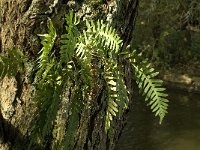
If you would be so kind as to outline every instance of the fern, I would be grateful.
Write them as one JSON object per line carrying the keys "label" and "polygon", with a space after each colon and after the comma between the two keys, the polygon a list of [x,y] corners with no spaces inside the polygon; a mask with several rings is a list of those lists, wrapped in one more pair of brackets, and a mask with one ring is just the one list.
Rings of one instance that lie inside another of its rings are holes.
{"label": "fern", "polygon": [[48,21],[48,34],[39,34],[39,36],[43,37],[42,43],[43,47],[39,53],[39,59],[37,60],[38,66],[38,71],[36,72],[35,83],[36,89],[35,96],[34,100],[36,100],[38,108],[38,116],[36,116],[36,120],[35,124],[36,124],[33,128],[31,139],[31,143],[29,144],[29,150],[35,142],[45,147],[47,141],[52,139],[47,139],[51,133],[60,103],[62,99],[63,92],[67,84],[67,82],[71,77],[73,81],[74,75],[71,73],[74,68],[72,58],[74,55],[76,44],[78,32],[74,34],[74,29],[76,29],[76,25],[77,23],[73,16],[74,16],[71,12],[66,18],[67,23],[66,27],[67,33],[62,35],[61,42],[60,54],[60,58],[58,59],[54,52],[54,48],[53,47],[57,36],[56,31],[51,20]]}
{"label": "fern", "polygon": [[52,65],[49,65],[50,61],[53,61],[51,60],[52,58],[52,51],[51,51],[54,45],[55,40],[57,36],[56,31],[51,20],[49,18],[48,23],[48,32],[50,33],[46,34],[38,34],[38,36],[43,37],[43,41],[42,39],[41,43],[43,46],[39,53],[40,55],[38,59],[38,66],[39,70],[36,75],[36,79],[37,78],[41,75],[42,75],[45,70],[46,72],[45,74],[49,73],[47,71],[47,70],[49,71],[51,67],[50,66]]}
{"label": "fern", "polygon": [[[102,20],[95,23],[92,21],[86,21],[86,25],[87,27],[86,31],[83,31],[83,36],[79,38],[81,42],[78,45],[77,51],[77,55],[89,64],[92,61],[88,61],[92,55],[96,54],[104,61],[110,62],[114,60],[116,65],[118,63],[115,59],[117,58],[120,50],[122,46],[122,42],[120,38],[115,31],[109,24],[105,25]],[[153,68],[150,68],[150,65],[147,60],[143,61],[143,58],[140,53],[139,55],[135,55],[135,50],[132,54],[128,53],[127,54],[132,56],[128,58],[133,67],[139,88],[143,96],[146,96],[145,100],[148,101],[148,105],[151,105],[152,112],[155,112],[155,115],[160,117],[160,124],[167,112],[168,100],[166,99],[167,95],[160,90],[166,90],[162,86],[162,81],[153,78],[157,75]],[[111,121],[112,121],[114,116],[122,114],[124,110],[128,107],[128,92],[124,81],[123,76],[120,72],[119,67],[115,67],[111,65],[107,67],[112,70],[105,70],[106,74],[105,79],[108,84],[108,104],[107,108],[105,125],[106,131],[110,128]],[[109,65],[105,63],[104,66]]]}
{"label": "fern", "polygon": [[113,120],[117,117],[121,117],[124,111],[128,108],[129,98],[129,90],[126,86],[124,79],[126,77],[123,73],[123,65],[120,61],[129,61],[132,66],[135,78],[141,93],[145,96],[145,100],[155,114],[155,115],[160,117],[160,123],[161,123],[167,112],[168,101],[164,92],[162,81],[154,78],[158,75],[148,62],[148,61],[135,51],[131,53],[127,51],[127,52],[120,53],[123,43],[122,41],[110,24],[104,24],[103,21],[99,21],[95,22],[86,20],[85,30],[79,32],[78,27],[79,19],[71,11],[66,17],[66,32],[61,35],[59,56],[55,55],[54,44],[57,36],[56,31],[51,20],[48,24],[48,34],[40,34],[43,38],[42,42],[43,47],[39,53],[38,64],[38,70],[36,74],[35,81],[36,90],[35,95],[39,109],[38,113],[37,124],[32,131],[33,137],[32,142],[39,142],[40,144],[45,146],[46,142],[45,140],[51,133],[59,106],[59,104],[63,99],[62,95],[67,86],[69,81],[74,84],[71,91],[71,96],[69,102],[69,121],[67,124],[65,140],[63,138],[63,145],[67,147],[67,149],[72,149],[75,133],[79,125],[80,115],[84,107],[83,106],[95,98],[91,96],[95,90],[99,76],[102,76],[105,82],[107,95],[106,101],[105,124],[105,132],[108,132],[113,125]]}
{"label": "fern", "polygon": [[110,62],[112,61],[109,61],[105,63],[105,71],[104,79],[106,80],[107,86],[107,92],[108,90],[107,98],[108,96],[107,104],[107,108],[105,122],[105,131],[107,132],[109,129],[111,125],[111,123],[114,117],[119,116],[119,117],[122,116],[123,113],[126,108],[127,110],[129,98],[128,97],[128,91],[126,86],[122,75],[120,71],[119,72],[120,67],[118,66],[116,61]]}
{"label": "fern", "polygon": [[105,131],[107,132],[109,129],[114,116],[117,116],[118,110],[118,106],[116,102],[117,96],[117,90],[116,86],[117,86],[115,74],[114,74],[116,67],[117,66],[112,64],[114,63],[110,62],[105,64],[105,73],[104,77],[106,81],[107,85],[107,92],[108,90],[107,97],[108,97],[107,100],[107,107],[105,121]]}
{"label": "fern", "polygon": [[5,55],[0,55],[0,79],[2,79],[7,75],[9,76],[7,77],[16,76],[17,72],[21,73],[23,72],[25,60],[23,53],[18,49],[16,48],[12,48],[14,49],[8,49],[7,54]]}
{"label": "fern", "polygon": [[69,14],[70,15],[66,15],[66,25],[67,23],[66,28],[67,34],[63,34],[61,37],[61,46],[60,48],[61,62],[68,63],[72,58],[74,54],[74,51],[76,47],[77,42],[78,38],[77,40],[79,34],[78,30],[76,26],[78,25],[80,20],[78,18],[77,20],[76,14],[75,16],[71,10]]}
{"label": "fern", "polygon": [[108,24],[105,25],[102,20],[98,20],[96,25],[93,21],[90,22],[86,20],[87,30],[87,32],[93,35],[94,35],[94,39],[96,40],[97,44],[99,44],[103,45],[107,48],[116,53],[118,53],[120,49],[122,44],[122,40],[120,38],[116,33],[115,29],[110,26],[112,25]]}
{"label": "fern", "polygon": [[101,19],[101,21],[98,20],[97,23],[94,23],[94,21],[90,21],[86,20],[86,25],[87,29],[85,30],[83,30],[83,35],[79,37],[79,41],[81,41],[76,45],[78,45],[77,52],[77,56],[79,56],[82,58],[84,58],[88,50],[90,50],[89,52],[92,54],[96,53],[102,57],[107,57],[109,54],[109,57],[116,56],[120,49],[122,44],[122,40],[120,38],[116,33],[115,29],[110,26],[112,25],[107,24],[106,26]]}
{"label": "fern", "polygon": [[136,81],[141,92],[144,97],[145,95],[145,100],[147,103],[148,106],[149,104],[151,109],[155,114],[155,116],[159,116],[161,125],[162,121],[166,114],[167,113],[168,101],[166,98],[168,95],[164,93],[166,89],[164,88],[163,87],[163,81],[155,78],[159,73],[155,71],[155,69],[151,67],[151,65],[152,64],[148,63],[148,59],[144,60],[143,60],[141,52],[139,55],[136,51],[131,52],[133,53],[126,52],[126,58],[128,58],[133,67],[135,74]]}
{"label": "fern", "polygon": [[119,107],[119,116],[123,116],[122,115],[125,109],[126,110],[128,107],[129,102],[129,98],[128,96],[129,92],[127,88],[123,77],[120,73],[120,71],[118,71],[117,76],[116,86],[117,94],[117,99],[116,101]]}
{"label": "fern", "polygon": [[[98,20],[96,24],[92,21],[90,21],[90,22],[86,20],[86,22],[87,30],[83,32],[84,36],[84,42],[83,47],[86,48],[90,46],[89,51],[94,55],[100,56],[99,57],[103,63],[104,67],[104,74],[105,72],[104,78],[107,84],[108,97],[107,100],[107,107],[105,121],[105,130],[106,132],[110,129],[111,123],[114,117],[122,114],[127,104],[128,99],[126,86],[123,81],[120,75],[118,65],[117,67],[118,62],[117,59],[119,51],[122,45],[122,42],[120,38],[116,33],[115,29],[112,28],[109,24],[105,25],[103,22]],[[83,51],[86,53],[87,51],[88,50]]]}
{"label": "fern", "polygon": [[[121,46],[122,42],[119,37],[116,33],[115,31],[109,24],[105,25],[103,21],[99,21],[95,24],[94,21],[87,21],[86,19],[86,25],[87,29],[83,31],[83,34],[79,38],[80,43],[76,44],[78,45],[77,51],[77,55],[81,60],[82,58],[82,63],[86,65],[81,69],[82,74],[85,74],[85,79],[91,77],[89,70],[91,70],[91,66],[88,65],[91,63],[91,57],[96,56],[103,62],[105,62],[101,65],[107,65],[108,69],[113,69],[116,67],[112,66],[108,66],[108,62],[114,58],[111,57],[117,57],[117,55],[116,55],[119,50]],[[108,100],[107,104],[108,104],[107,108],[105,126],[106,131],[110,128],[110,124],[113,118],[116,114],[118,111],[118,106],[116,96],[117,94],[116,87],[114,87],[116,80],[115,74],[112,73],[112,71],[105,70],[104,72],[107,72],[104,77],[108,84],[107,83],[108,91]],[[120,103],[118,103],[122,105],[124,104]],[[120,109],[121,111],[121,106]]]}

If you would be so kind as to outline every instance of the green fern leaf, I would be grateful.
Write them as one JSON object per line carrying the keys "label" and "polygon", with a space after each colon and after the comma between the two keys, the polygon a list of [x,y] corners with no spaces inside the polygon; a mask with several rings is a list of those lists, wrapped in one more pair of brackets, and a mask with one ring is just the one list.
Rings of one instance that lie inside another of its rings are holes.
{"label": "green fern leaf", "polygon": [[128,95],[128,91],[124,82],[123,77],[119,70],[118,71],[119,67],[115,64],[117,63],[114,61],[109,60],[109,61],[105,63],[105,72],[104,79],[106,80],[107,86],[108,95],[107,106],[105,122],[105,130],[106,132],[110,129],[113,118],[117,116],[121,117],[125,109],[127,109],[128,104],[129,100]]}
{"label": "green fern leaf", "polygon": [[125,109],[126,110],[128,107],[129,100],[128,93],[129,93],[123,78],[123,75],[122,77],[119,73],[117,77],[117,83],[116,81],[117,85],[117,99],[116,101],[119,107],[119,116],[121,117]]}
{"label": "green fern leaf", "polygon": [[7,50],[7,54],[3,55],[0,55],[0,79],[2,79],[7,75],[8,77],[15,76],[18,72],[21,73],[23,72],[25,59],[22,53],[19,49],[15,48],[12,48]]}
{"label": "green fern leaf", "polygon": [[105,72],[104,79],[106,80],[107,86],[107,90],[108,92],[107,97],[108,95],[106,115],[105,122],[105,129],[106,133],[110,128],[111,124],[111,122],[113,119],[113,117],[117,115],[118,110],[118,106],[116,102],[117,96],[117,92],[116,87],[117,83],[116,82],[116,78],[114,74],[116,67],[113,63],[110,62],[108,63],[109,62],[105,63]]}
{"label": "green fern leaf", "polygon": [[154,68],[152,68],[147,59],[144,60],[141,53],[139,54],[136,53],[136,51],[131,52],[133,53],[125,52],[121,54],[124,55],[124,58],[128,59],[132,65],[134,70],[136,79],[136,83],[138,84],[139,89],[143,96],[145,96],[145,101],[147,101],[147,105],[150,105],[151,110],[155,113],[155,116],[159,116],[160,120],[160,124],[161,123],[167,112],[168,105],[168,101],[166,98],[168,95],[164,93],[163,93],[167,89],[163,88],[163,81],[155,78],[158,74],[158,72],[156,72]]}
{"label": "green fern leaf", "polygon": [[43,47],[40,51],[39,53],[40,55],[38,59],[38,64],[39,64],[38,66],[39,70],[36,75],[36,78],[40,76],[46,68],[48,64],[50,61],[52,54],[51,56],[51,51],[54,45],[55,40],[57,36],[56,31],[51,20],[49,18],[48,22],[48,26],[49,32],[48,34],[39,34],[37,35],[43,37],[43,41],[42,39],[41,43],[43,46]]}
{"label": "green fern leaf", "polygon": [[121,47],[122,43],[119,36],[117,35],[115,30],[108,24],[109,25],[105,25],[102,20],[100,22],[98,19],[97,23],[94,23],[94,21],[90,21],[86,20],[86,27],[87,27],[86,31],[84,30],[83,29],[83,33],[79,38],[79,43],[77,44],[77,48],[76,52],[77,56],[83,59],[87,59],[87,57],[91,55],[96,54],[100,56],[106,58],[108,54],[110,56],[108,57],[113,57],[115,54],[115,57]]}
{"label": "green fern leaf", "polygon": [[76,16],[71,10],[69,14],[70,15],[66,15],[66,25],[67,23],[66,28],[67,34],[63,34],[61,37],[61,45],[60,49],[61,61],[62,63],[66,63],[67,64],[72,58],[74,54],[75,49],[77,45],[77,40],[79,39],[77,39],[79,34],[78,30],[76,26],[78,25],[79,21],[79,20]]}

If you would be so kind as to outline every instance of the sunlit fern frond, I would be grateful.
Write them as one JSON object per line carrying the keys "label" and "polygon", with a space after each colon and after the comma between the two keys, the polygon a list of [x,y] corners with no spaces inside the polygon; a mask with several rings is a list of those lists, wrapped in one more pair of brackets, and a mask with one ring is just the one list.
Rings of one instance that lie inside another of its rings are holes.
{"label": "sunlit fern frond", "polygon": [[79,24],[80,19],[78,19],[76,15],[71,11],[70,12],[67,16],[66,14],[66,25],[67,23],[66,27],[65,25],[67,33],[62,35],[61,38],[61,45],[60,49],[61,61],[63,63],[67,63],[71,60],[73,55],[74,55],[74,53],[77,43],[79,32],[77,28],[78,22]]}
{"label": "sunlit fern frond", "polygon": [[79,42],[77,44],[76,55],[83,60],[86,60],[88,57],[89,56],[91,55],[93,49],[89,49],[92,51],[88,51],[90,50],[88,49],[92,47],[92,40],[90,36],[86,34],[86,33],[84,30],[82,35],[80,35],[79,40]]}
{"label": "sunlit fern frond", "polygon": [[155,69],[151,67],[151,64],[147,62],[149,61],[147,59],[143,59],[142,54],[137,54],[136,50],[131,53],[127,52],[123,53],[125,54],[125,58],[129,60],[135,73],[136,82],[137,82],[139,89],[143,96],[145,96],[145,100],[150,107],[153,113],[154,111],[155,115],[155,116],[159,116],[160,120],[160,122],[161,124],[164,117],[165,117],[167,113],[168,103],[167,94],[165,94],[165,88],[163,88],[163,81],[159,79],[155,79],[155,78],[159,73],[155,71]]}
{"label": "sunlit fern frond", "polygon": [[105,122],[105,130],[106,132],[110,129],[112,120],[113,120],[113,117],[117,116],[118,110],[118,105],[116,101],[117,99],[117,91],[116,84],[117,86],[116,79],[116,78],[111,70],[111,68],[107,68],[107,70],[104,78],[105,78],[107,85],[107,106]]}
{"label": "sunlit fern frond", "polygon": [[163,92],[167,89],[163,88],[163,81],[158,79],[154,79],[151,77],[151,73],[153,74],[153,72],[149,72],[150,73],[149,75],[139,67],[137,66],[135,66],[136,76],[138,87],[143,90],[143,94],[146,98],[145,99],[151,107],[153,113],[154,111],[155,115],[155,116],[159,116],[160,120],[160,123],[162,123],[162,121],[166,114],[167,113],[168,101],[166,98],[168,95]]}
{"label": "sunlit fern frond", "polygon": [[12,48],[14,49],[9,49],[7,50],[7,54],[3,55],[0,55],[0,79],[2,79],[7,75],[9,76],[7,77],[15,76],[19,71],[21,74],[24,68],[24,59],[25,61],[23,53],[18,49],[16,48]]}
{"label": "sunlit fern frond", "polygon": [[38,34],[38,36],[43,37],[43,41],[42,39],[41,43],[43,46],[39,53],[40,57],[39,55],[38,62],[38,68],[39,70],[36,76],[36,77],[42,74],[43,72],[46,68],[49,62],[52,58],[52,53],[51,51],[54,45],[55,40],[57,36],[56,31],[51,20],[49,18],[48,23],[48,34]]}
{"label": "sunlit fern frond", "polygon": [[[79,39],[79,43],[77,43],[77,47],[76,51],[77,61],[79,65],[80,70],[79,71],[82,80],[85,85],[91,85],[91,65],[92,67],[91,61],[92,57],[91,54],[93,53],[91,48],[90,50],[89,48],[86,44],[85,40],[83,36],[80,36]],[[87,38],[86,36],[85,38]]]}
{"label": "sunlit fern frond", "polygon": [[80,72],[83,83],[90,86],[91,84],[91,68],[92,64],[91,63],[92,59],[92,55],[94,52],[94,48],[92,46],[92,41],[91,36],[87,35],[85,31],[83,31],[83,34],[79,36],[79,42],[77,44],[76,54],[78,61],[78,62],[80,65]]}
{"label": "sunlit fern frond", "polygon": [[[113,118],[117,116],[121,117],[125,109],[126,110],[128,107],[128,101],[129,103],[128,92],[126,85],[124,81],[123,76],[118,69],[119,69],[118,66],[111,63],[110,63],[107,68],[106,71],[104,78],[105,78],[107,85],[108,96],[107,101],[107,106],[105,124],[105,128],[106,132],[110,129]],[[111,64],[113,65],[110,65]]]}
{"label": "sunlit fern frond", "polygon": [[91,55],[94,53],[98,54],[99,56],[106,57],[111,57],[117,54],[122,45],[122,41],[118,35],[117,34],[114,28],[109,24],[104,24],[103,21],[99,21],[99,19],[97,23],[94,23],[94,21],[90,21],[86,20],[86,30],[83,30],[83,32],[81,36],[79,38],[79,43],[77,43],[77,48],[76,52],[77,56],[82,57],[80,58],[85,58],[88,56],[86,55]]}
{"label": "sunlit fern frond", "polygon": [[[118,35],[113,27],[109,24],[104,24],[102,20],[98,20],[97,23],[95,23],[92,21],[90,21],[86,20],[87,31],[86,29],[87,34],[91,35],[93,36],[95,40],[94,44],[98,47],[100,46],[106,48],[107,51],[110,51],[110,53],[108,54],[112,55],[112,53],[118,53],[122,45],[122,41]],[[107,52],[104,54],[107,55]]]}

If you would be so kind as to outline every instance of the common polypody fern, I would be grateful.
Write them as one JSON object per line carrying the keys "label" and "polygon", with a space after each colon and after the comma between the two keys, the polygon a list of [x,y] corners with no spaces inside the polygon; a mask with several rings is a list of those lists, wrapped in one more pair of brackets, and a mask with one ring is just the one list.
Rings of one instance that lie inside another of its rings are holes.
{"label": "common polypody fern", "polygon": [[[123,64],[120,63],[119,58],[127,61],[131,64],[137,84],[148,105],[150,105],[153,112],[160,117],[160,121],[161,123],[167,112],[168,101],[166,98],[168,94],[164,94],[165,88],[162,87],[162,81],[155,78],[157,74],[148,62],[140,54],[138,55],[135,50],[131,53],[127,51],[127,52],[120,53],[123,43],[122,41],[110,24],[106,24],[102,21],[86,21],[85,29],[81,33],[77,27],[79,20],[71,11],[70,14],[66,16],[66,32],[61,37],[59,56],[55,55],[54,44],[57,36],[56,31],[51,20],[49,23],[49,34],[39,35],[45,38],[42,41],[43,48],[41,49],[38,61],[38,71],[36,75],[36,88],[41,91],[36,93],[36,98],[38,101],[39,113],[43,120],[38,124],[36,132],[37,134],[41,132],[40,138],[43,139],[49,134],[52,129],[55,118],[64,90],[66,86],[68,86],[67,82],[72,82],[74,84],[72,92],[72,96],[69,102],[69,122],[67,123],[66,140],[63,140],[66,146],[70,149],[71,141],[73,140],[75,132],[78,127],[80,116],[85,104],[89,101],[94,100],[95,89],[97,85],[97,78],[101,75],[106,88],[106,110],[104,118],[105,120],[105,132],[109,131],[110,127],[114,127],[113,120],[116,117],[121,117],[124,111],[128,108],[129,98],[129,90],[126,86],[124,78],[126,77],[123,73]],[[46,144],[44,140],[41,140],[43,144]],[[51,92],[50,92],[46,89],[51,89]],[[50,113],[53,117],[48,116]],[[81,94],[77,92],[81,90]]]}

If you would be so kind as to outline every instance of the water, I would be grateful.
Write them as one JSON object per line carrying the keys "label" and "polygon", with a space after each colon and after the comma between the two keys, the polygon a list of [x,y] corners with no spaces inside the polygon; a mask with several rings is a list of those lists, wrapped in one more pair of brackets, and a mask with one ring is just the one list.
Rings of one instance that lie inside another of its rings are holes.
{"label": "water", "polygon": [[116,150],[200,150],[200,95],[184,92],[173,90],[169,91],[170,97],[169,96],[170,101],[169,112],[162,125],[159,125],[158,121],[146,107],[141,98],[137,98],[138,100],[133,105],[128,115],[128,122],[123,131],[119,141],[116,147]]}

